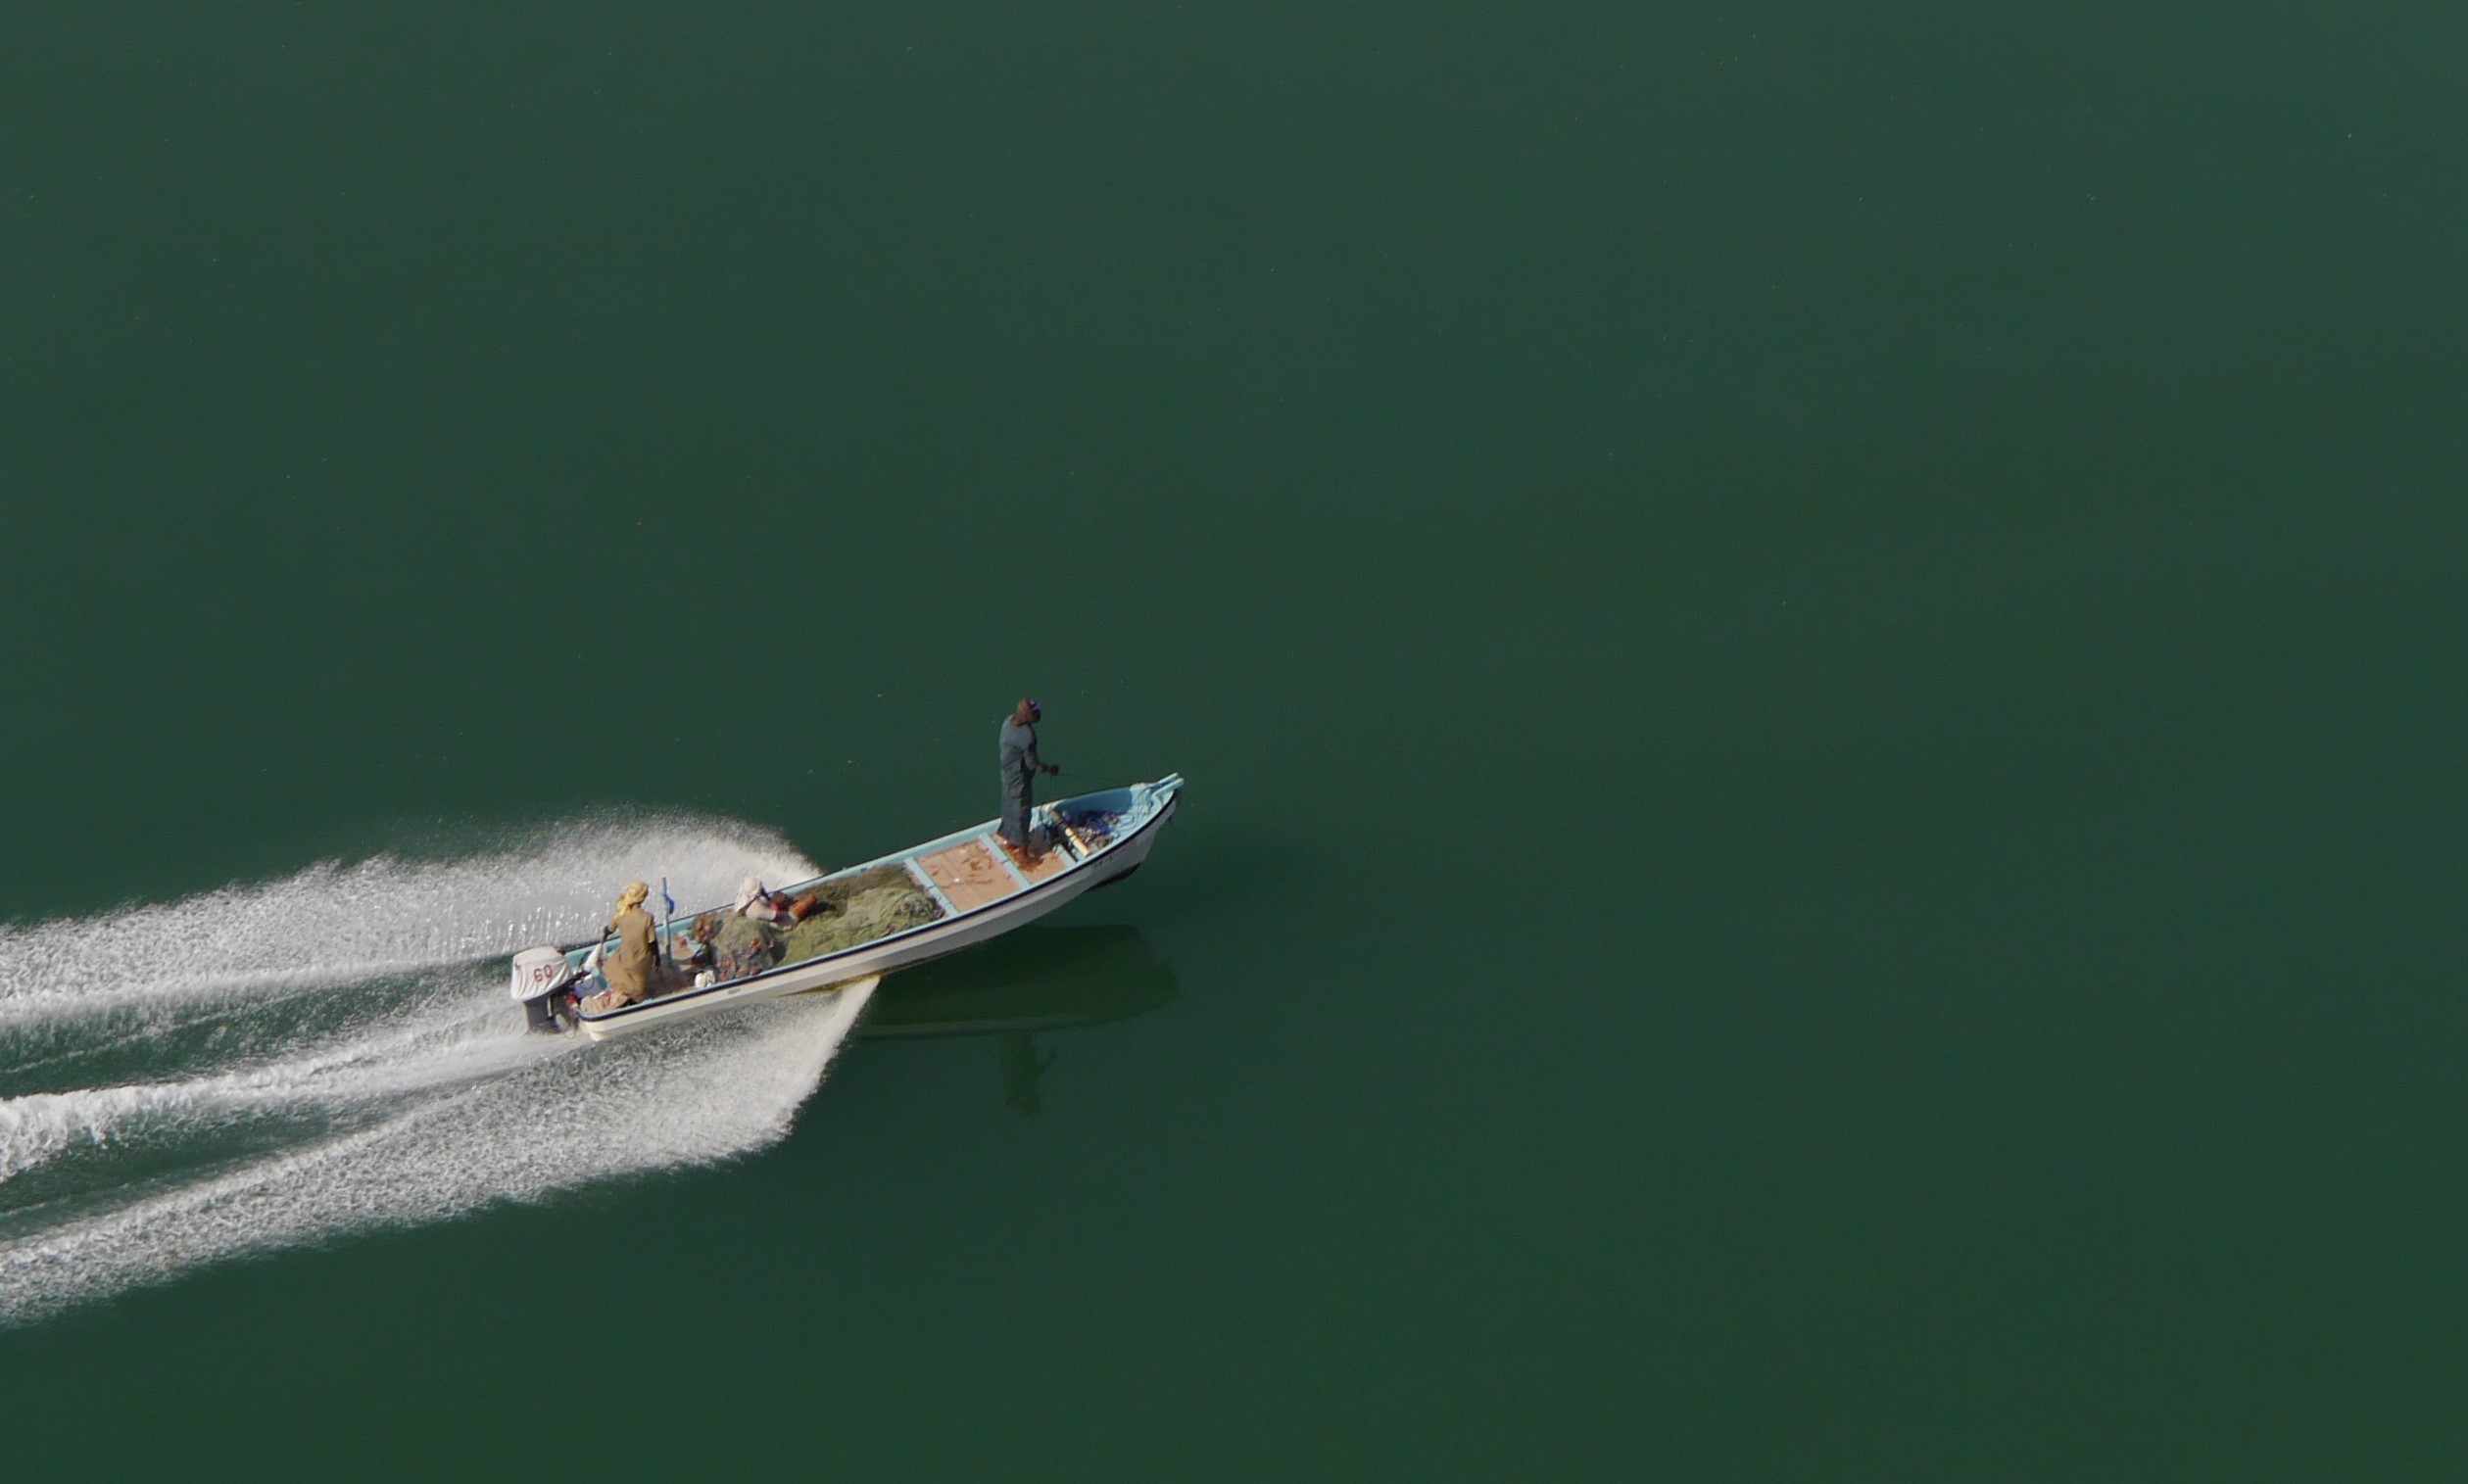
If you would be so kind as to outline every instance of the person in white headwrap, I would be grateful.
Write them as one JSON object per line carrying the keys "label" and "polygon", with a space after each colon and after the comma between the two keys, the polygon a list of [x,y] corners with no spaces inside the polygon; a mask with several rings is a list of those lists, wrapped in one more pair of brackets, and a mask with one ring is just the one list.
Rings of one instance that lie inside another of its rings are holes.
{"label": "person in white headwrap", "polygon": [[644,907],[650,889],[646,882],[634,881],[621,890],[610,920],[602,930],[603,939],[617,938],[616,950],[603,960],[601,971],[609,988],[586,1001],[586,1009],[598,1011],[634,1003],[660,991],[660,973],[652,918]]}
{"label": "person in white headwrap", "polygon": [[820,904],[818,897],[812,893],[793,899],[782,893],[768,892],[756,876],[748,875],[741,882],[734,909],[747,918],[783,927],[793,926],[817,910]]}

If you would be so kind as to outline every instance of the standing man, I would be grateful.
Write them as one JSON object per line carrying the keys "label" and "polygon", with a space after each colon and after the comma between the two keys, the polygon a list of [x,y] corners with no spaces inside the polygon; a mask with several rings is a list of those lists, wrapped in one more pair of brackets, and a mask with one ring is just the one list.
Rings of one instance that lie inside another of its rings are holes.
{"label": "standing man", "polygon": [[1045,764],[1039,755],[1036,726],[1041,719],[1041,708],[1036,698],[1023,696],[999,730],[998,745],[1002,790],[1000,836],[1014,850],[1032,859],[1040,854],[1030,833],[1029,813],[1033,805],[1033,778],[1037,773],[1059,774],[1059,765]]}

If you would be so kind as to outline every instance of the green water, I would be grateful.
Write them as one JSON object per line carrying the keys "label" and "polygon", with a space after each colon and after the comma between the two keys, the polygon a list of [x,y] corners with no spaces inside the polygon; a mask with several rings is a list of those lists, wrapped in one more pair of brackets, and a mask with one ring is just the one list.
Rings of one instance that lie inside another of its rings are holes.
{"label": "green water", "polygon": [[443,861],[561,821],[735,818],[845,863],[992,813],[994,721],[1023,689],[1045,697],[1047,755],[1089,774],[1191,780],[1151,869],[1025,938],[912,988],[1068,1023],[1003,1033],[851,1039],[783,1139],[440,1221],[350,1228],[142,1281],[0,1335],[0,1420],[25,1476],[719,1472],[925,1478],[2454,1479],[2466,1454],[2459,1097],[2461,594],[2467,13],[2445,7],[1238,7],[18,6],[0,23],[0,513],[7,515],[0,920],[75,919],[374,854]]}

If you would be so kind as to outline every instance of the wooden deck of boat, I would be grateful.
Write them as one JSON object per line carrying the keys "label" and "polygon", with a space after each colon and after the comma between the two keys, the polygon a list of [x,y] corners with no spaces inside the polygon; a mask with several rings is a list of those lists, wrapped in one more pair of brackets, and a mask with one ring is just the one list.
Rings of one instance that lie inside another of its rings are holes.
{"label": "wooden deck of boat", "polygon": [[1012,857],[1012,864],[1028,883],[1034,885],[1061,873],[1068,865],[1067,857],[1060,848],[1047,850],[1031,865],[1020,864],[1017,857]]}
{"label": "wooden deck of boat", "polygon": [[1049,851],[1033,865],[1022,865],[990,835],[976,837],[916,859],[918,864],[955,910],[964,911],[1000,900],[1063,871],[1067,863],[1061,851]]}

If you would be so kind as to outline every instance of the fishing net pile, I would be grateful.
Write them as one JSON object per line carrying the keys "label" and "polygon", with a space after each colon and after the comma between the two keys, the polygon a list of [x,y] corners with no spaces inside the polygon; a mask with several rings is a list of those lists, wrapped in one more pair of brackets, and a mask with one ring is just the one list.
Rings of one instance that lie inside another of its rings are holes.
{"label": "fishing net pile", "polygon": [[821,885],[816,890],[824,907],[787,931],[783,962],[795,962],[851,947],[939,919],[941,909],[901,866],[886,866]]}
{"label": "fishing net pile", "polygon": [[797,897],[808,915],[790,928],[756,921],[728,908],[702,915],[687,932],[695,940],[707,943],[716,979],[726,981],[852,947],[939,919],[942,908],[897,865],[873,869],[798,892]]}

